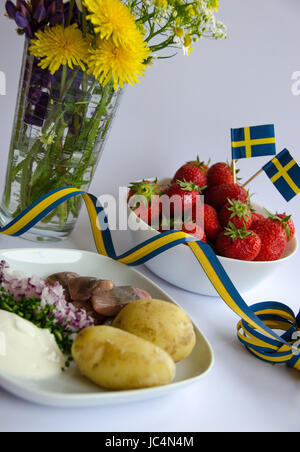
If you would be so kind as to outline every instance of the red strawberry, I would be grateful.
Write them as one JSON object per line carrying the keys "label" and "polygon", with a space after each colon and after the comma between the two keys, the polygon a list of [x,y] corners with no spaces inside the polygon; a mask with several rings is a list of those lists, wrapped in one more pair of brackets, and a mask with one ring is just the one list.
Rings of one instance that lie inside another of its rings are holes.
{"label": "red strawberry", "polygon": [[206,243],[207,243],[207,238],[205,233],[202,228],[198,225],[192,222],[188,223],[183,224],[181,230],[186,233],[191,235]]}
{"label": "red strawberry", "polygon": [[217,163],[210,168],[207,175],[207,183],[209,187],[226,184],[233,184],[234,182],[234,177],[232,168],[227,164],[222,162],[218,163]]}
{"label": "red strawberry", "polygon": [[200,160],[193,162],[189,162],[182,166],[176,173],[174,177],[174,181],[177,181],[194,183],[200,187],[203,187],[207,185],[207,179],[206,175],[207,171],[204,166],[204,162],[200,162]]}
{"label": "red strawberry", "polygon": [[139,195],[144,196],[149,199],[151,199],[151,196],[159,195],[163,193],[163,189],[157,183],[157,177],[156,179],[152,181],[148,180],[143,180],[140,182],[134,182],[129,185],[129,189],[130,189],[128,197],[128,202],[132,197],[132,196],[136,194]]}
{"label": "red strawberry", "polygon": [[210,241],[214,242],[222,230],[216,210],[211,206],[207,204],[199,204],[201,205],[196,204],[193,209],[193,221],[200,225],[204,226],[204,230],[207,237]]}
{"label": "red strawberry", "polygon": [[266,218],[263,215],[256,212],[252,212],[252,223],[257,220],[262,219]]}
{"label": "red strawberry", "polygon": [[223,206],[227,203],[228,199],[234,200],[238,200],[244,203],[248,200],[248,192],[242,187],[237,184],[222,184],[224,185],[219,185],[208,188],[205,192],[205,203],[209,204],[219,211]]}
{"label": "red strawberry", "polygon": [[207,175],[208,169],[209,171],[209,167],[211,160],[210,158],[206,164],[204,161],[200,161],[200,160],[199,156],[197,156],[197,160],[191,161],[188,162],[188,163],[198,167]]}
{"label": "red strawberry", "polygon": [[247,231],[245,225],[244,225],[242,229],[238,229],[230,222],[229,225],[218,237],[217,242],[217,252],[222,256],[234,259],[249,261],[253,261],[258,255],[261,249],[261,239],[255,232],[251,231]]}
{"label": "red strawberry", "polygon": [[295,235],[296,230],[295,229],[295,225],[292,219],[292,215],[281,214],[277,214],[273,215],[266,211],[271,219],[275,220],[280,222],[286,233],[287,237],[287,241],[288,241],[292,240]]}
{"label": "red strawberry", "polygon": [[280,222],[276,220],[275,221],[269,218],[265,218],[254,221],[251,227],[252,230],[258,234],[261,239],[262,243],[261,250],[259,254],[255,260],[260,261],[272,261],[280,259],[285,249],[287,242],[287,236],[285,231]]}
{"label": "red strawberry", "polygon": [[184,213],[190,211],[197,202],[199,202],[202,191],[205,187],[200,187],[193,183],[189,183],[186,181],[178,181],[177,183],[173,183],[166,191],[166,195],[170,198],[174,197],[174,203],[171,203],[171,216],[178,216],[178,214]]}
{"label": "red strawberry", "polygon": [[292,219],[292,215],[286,215],[285,213],[283,214],[276,214],[276,216],[282,220],[280,221],[284,223],[284,227],[286,231],[287,235],[288,242],[294,238],[296,233],[296,229],[295,224]]}
{"label": "red strawberry", "polygon": [[[157,179],[154,181],[143,180],[142,182],[137,182],[130,184],[129,188],[130,188],[128,199],[128,203],[137,216],[147,223],[150,224],[158,221],[161,211],[160,195],[163,193],[162,188],[157,183]],[[140,196],[144,198],[143,202],[141,202]]]}
{"label": "red strawberry", "polygon": [[237,229],[241,229],[245,225],[246,229],[250,229],[252,222],[252,213],[250,209],[248,204],[242,202],[237,200],[231,200],[229,199],[227,203],[222,208],[219,216],[221,225],[224,227],[228,226],[230,221]]}
{"label": "red strawberry", "polygon": [[189,163],[199,166],[202,171],[207,175],[208,171],[209,171],[211,159],[209,159],[207,163],[200,161],[199,156],[198,156],[196,161],[190,161]]}

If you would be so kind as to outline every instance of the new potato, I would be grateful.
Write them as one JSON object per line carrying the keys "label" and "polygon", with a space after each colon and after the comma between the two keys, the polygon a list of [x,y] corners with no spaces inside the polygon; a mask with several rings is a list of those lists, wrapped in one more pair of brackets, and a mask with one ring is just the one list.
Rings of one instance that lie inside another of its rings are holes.
{"label": "new potato", "polygon": [[168,384],[174,379],[176,370],[174,361],[165,351],[151,343],[143,339],[121,330],[108,326],[97,326],[88,328],[79,333],[73,344],[72,353],[74,359],[82,374],[101,387],[113,390],[125,390],[151,387]]}
{"label": "new potato", "polygon": [[189,356],[195,346],[196,340],[194,329],[191,321],[185,312],[180,308],[174,304],[159,300],[151,299],[135,301],[125,307],[114,320],[113,325],[115,327],[133,334],[147,340],[160,347],[164,350],[172,357],[175,362],[178,362]]}

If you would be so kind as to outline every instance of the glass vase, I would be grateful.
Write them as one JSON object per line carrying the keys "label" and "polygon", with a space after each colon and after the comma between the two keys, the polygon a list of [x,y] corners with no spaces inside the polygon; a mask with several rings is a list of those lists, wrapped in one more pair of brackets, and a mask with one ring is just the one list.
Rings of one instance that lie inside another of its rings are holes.
{"label": "glass vase", "polygon": [[[3,226],[12,220],[33,202],[50,191],[62,187],[71,186],[84,190],[88,190],[93,178],[120,100],[121,90],[115,91],[111,83],[103,87],[91,76],[79,69],[72,70],[64,66],[54,76],[47,70],[41,69],[38,65],[38,60],[28,53],[28,42],[25,42],[23,61],[15,116],[7,167],[6,180],[0,212],[0,221]],[[28,239],[42,241],[56,241],[66,239],[73,229],[80,212],[82,201],[80,196],[71,199],[59,206],[25,235]]]}

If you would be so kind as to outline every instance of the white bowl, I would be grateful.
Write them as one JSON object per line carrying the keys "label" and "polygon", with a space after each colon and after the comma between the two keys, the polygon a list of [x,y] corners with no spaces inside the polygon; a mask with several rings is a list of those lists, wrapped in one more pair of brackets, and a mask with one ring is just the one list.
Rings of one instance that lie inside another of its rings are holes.
{"label": "white bowl", "polygon": [[[201,267],[191,250],[186,245],[178,245],[178,246],[165,252],[149,261],[145,264],[148,269],[161,278],[170,283],[185,290],[208,296],[219,296]],[[261,283],[281,267],[296,253],[298,246],[297,238],[295,237],[288,243],[282,258],[276,261],[264,262],[251,262],[232,259],[223,257],[219,257],[221,263],[239,292],[243,293],[252,289]],[[129,223],[130,232],[135,246],[140,244],[145,241],[159,235],[159,232],[152,228],[137,217],[132,210],[128,207]],[[258,213],[265,214],[264,210],[260,205],[252,204]],[[136,226],[139,222],[141,226],[141,230],[132,230],[131,224]]]}

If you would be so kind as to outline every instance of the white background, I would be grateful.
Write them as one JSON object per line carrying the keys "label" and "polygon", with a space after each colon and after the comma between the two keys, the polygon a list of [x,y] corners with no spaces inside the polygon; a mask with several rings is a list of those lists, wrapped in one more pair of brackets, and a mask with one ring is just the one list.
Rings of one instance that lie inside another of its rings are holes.
{"label": "white background", "polygon": [[[91,189],[94,194],[117,193],[119,187],[133,180],[151,176],[171,176],[181,164],[199,154],[203,160],[212,157],[213,161],[223,161],[230,157],[230,127],[275,123],[279,151],[286,146],[300,162],[299,135],[300,97],[291,95],[292,73],[300,70],[299,51],[299,32],[300,4],[298,0],[223,0],[219,16],[229,27],[229,39],[223,42],[207,41],[200,42],[191,57],[184,57],[180,54],[172,60],[160,62],[150,70],[141,84],[126,91],[111,135]],[[174,431],[299,431],[300,385],[299,372],[283,367],[272,367],[255,359],[244,350],[235,337],[235,329],[238,319],[220,299],[203,297],[188,293],[169,285],[142,268],[143,272],[148,275],[180,303],[197,323],[212,344],[216,357],[216,363],[211,373],[202,381],[171,396],[147,402],[98,409],[60,410],[36,406],[19,400],[0,390],[0,431]],[[14,23],[3,17],[4,6],[2,0],[0,23],[0,70],[5,72],[7,80],[7,95],[0,97],[0,127],[1,145],[0,188],[3,188],[5,170],[16,97],[23,42],[16,34]],[[250,304],[260,301],[273,300],[282,301],[298,312],[299,306],[299,257],[295,257],[279,272],[245,296]],[[287,204],[265,176],[261,175],[251,187],[255,200],[271,209],[293,213],[296,224],[300,225],[299,197]],[[56,246],[95,250],[84,211],[70,240]],[[267,161],[263,158],[240,162],[241,173],[244,179],[253,174]],[[31,247],[32,243],[17,239],[0,237],[0,248]],[[127,232],[119,232],[114,235],[118,247],[124,251],[131,243]]]}

